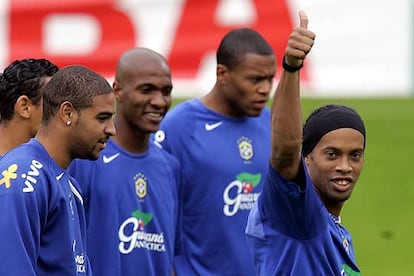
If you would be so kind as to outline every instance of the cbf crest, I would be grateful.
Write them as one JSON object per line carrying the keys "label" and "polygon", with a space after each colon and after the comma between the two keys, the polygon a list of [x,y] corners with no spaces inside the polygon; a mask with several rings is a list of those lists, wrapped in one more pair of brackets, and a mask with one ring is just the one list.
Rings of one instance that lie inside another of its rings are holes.
{"label": "cbf crest", "polygon": [[251,140],[246,137],[242,136],[237,140],[239,151],[240,156],[245,160],[250,160],[253,156],[253,148]]}
{"label": "cbf crest", "polygon": [[147,192],[147,180],[145,176],[141,173],[139,173],[134,176],[135,186],[136,193],[139,198],[143,198],[146,196]]}

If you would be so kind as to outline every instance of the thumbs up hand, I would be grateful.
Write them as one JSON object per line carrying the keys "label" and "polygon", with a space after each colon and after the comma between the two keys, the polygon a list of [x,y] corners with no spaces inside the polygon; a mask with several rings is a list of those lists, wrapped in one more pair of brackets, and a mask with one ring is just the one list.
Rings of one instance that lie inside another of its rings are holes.
{"label": "thumbs up hand", "polygon": [[[284,63],[293,70],[288,70],[294,72],[294,68],[300,68],[303,64],[305,58],[312,48],[315,39],[315,35],[312,31],[308,30],[308,17],[303,11],[299,11],[300,25],[294,29],[290,35],[285,52],[284,59]],[[285,70],[286,68],[284,64]]]}

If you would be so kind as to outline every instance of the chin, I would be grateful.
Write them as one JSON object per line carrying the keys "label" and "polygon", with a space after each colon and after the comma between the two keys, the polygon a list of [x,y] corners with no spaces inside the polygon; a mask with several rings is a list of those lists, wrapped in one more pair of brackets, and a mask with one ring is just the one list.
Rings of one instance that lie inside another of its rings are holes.
{"label": "chin", "polygon": [[345,195],[341,195],[337,197],[337,201],[343,203],[347,201],[349,198],[350,200],[351,194],[347,194]]}
{"label": "chin", "polygon": [[260,116],[262,111],[261,110],[259,111],[248,112],[246,115],[250,117],[256,117]]}
{"label": "chin", "polygon": [[99,156],[100,155],[92,155],[87,159],[91,160],[95,161],[93,160],[98,160]]}
{"label": "chin", "polygon": [[100,150],[96,152],[92,152],[90,155],[89,159],[91,160],[95,160],[99,159],[100,155],[100,152],[103,150]]}
{"label": "chin", "polygon": [[77,158],[81,159],[92,160],[97,160],[99,157],[99,153],[97,154],[93,152],[89,152],[91,153],[86,153],[80,157]]}
{"label": "chin", "polygon": [[153,126],[155,125],[151,126],[150,126],[144,129],[142,129],[142,132],[145,133],[149,134],[154,133],[159,130],[159,125]]}

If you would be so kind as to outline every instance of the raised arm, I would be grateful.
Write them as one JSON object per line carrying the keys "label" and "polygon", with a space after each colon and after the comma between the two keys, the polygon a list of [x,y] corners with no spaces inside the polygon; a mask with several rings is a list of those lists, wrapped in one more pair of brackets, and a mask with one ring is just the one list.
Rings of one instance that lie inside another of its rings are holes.
{"label": "raised arm", "polygon": [[300,26],[294,29],[289,38],[283,61],[283,69],[272,103],[272,151],[270,160],[272,167],[287,179],[293,179],[297,174],[300,162],[301,154],[302,128],[302,115],[300,99],[300,68],[302,67],[304,60],[314,44],[315,34],[307,29],[308,19],[304,12],[300,10],[299,14],[300,22]]}

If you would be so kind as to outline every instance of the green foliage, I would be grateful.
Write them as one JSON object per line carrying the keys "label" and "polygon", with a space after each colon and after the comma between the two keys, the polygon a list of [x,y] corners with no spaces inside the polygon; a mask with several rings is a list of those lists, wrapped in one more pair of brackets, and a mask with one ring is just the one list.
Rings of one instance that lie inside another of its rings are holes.
{"label": "green foliage", "polygon": [[[414,98],[330,99],[324,99],[304,98],[303,102],[303,114],[306,118],[313,109],[323,104],[334,103],[344,104],[355,108],[361,115],[365,121],[367,132],[367,146],[365,154],[365,165],[359,181],[352,197],[346,204],[341,215],[344,224],[352,234],[358,265],[362,271],[362,275],[374,275],[379,276],[400,275],[404,276],[413,274],[411,266],[414,244],[414,217],[411,213],[414,209],[414,164],[413,160],[414,152]],[[175,104],[183,99],[175,99]]]}

